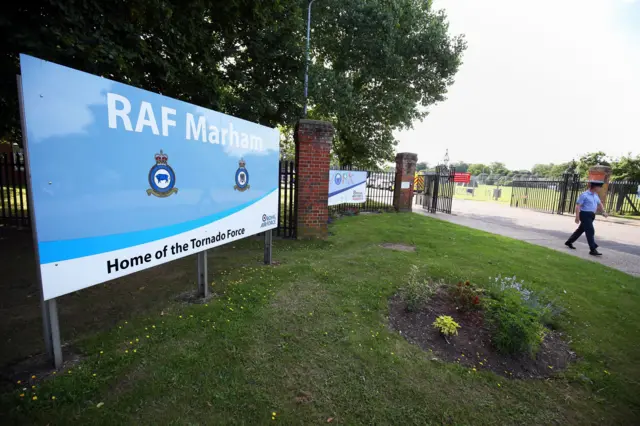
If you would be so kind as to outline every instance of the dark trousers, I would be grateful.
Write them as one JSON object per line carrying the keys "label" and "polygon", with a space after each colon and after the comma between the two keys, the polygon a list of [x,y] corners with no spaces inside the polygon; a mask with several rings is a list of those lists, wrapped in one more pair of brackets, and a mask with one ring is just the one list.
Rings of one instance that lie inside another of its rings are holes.
{"label": "dark trousers", "polygon": [[568,240],[569,243],[573,243],[585,232],[589,246],[592,251],[597,249],[598,245],[596,244],[594,239],[595,231],[593,223],[595,219],[595,213],[591,212],[582,212],[581,210],[579,217],[580,221],[580,225]]}

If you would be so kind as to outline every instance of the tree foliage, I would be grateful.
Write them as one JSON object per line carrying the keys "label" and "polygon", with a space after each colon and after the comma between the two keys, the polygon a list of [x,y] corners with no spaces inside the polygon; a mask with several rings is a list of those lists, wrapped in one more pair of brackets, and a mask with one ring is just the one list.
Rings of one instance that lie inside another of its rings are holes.
{"label": "tree foliage", "polygon": [[[4,49],[0,59],[0,77],[3,83],[0,90],[0,139],[20,140],[15,75],[19,72],[18,53],[26,53],[44,59],[273,127],[290,128],[302,113],[302,84],[305,64],[306,2],[298,0],[279,0],[268,2],[249,0],[131,0],[105,3],[97,0],[25,0],[3,4],[0,26]],[[461,37],[450,37],[444,12],[431,11],[430,0],[322,0],[313,5],[312,60],[310,72],[310,91],[311,117],[330,120],[337,129],[333,152],[341,163],[369,165],[392,159],[395,142],[392,131],[406,127],[426,116],[428,107],[442,100],[460,64],[465,44]]]}
{"label": "tree foliage", "polygon": [[430,165],[426,162],[418,162],[416,166],[416,171],[419,172],[428,170],[429,166]]}
{"label": "tree foliage", "polygon": [[468,172],[470,164],[469,166],[469,164],[462,161],[458,161],[458,162],[453,163],[452,162],[451,167],[455,169],[456,172],[462,172],[460,173]]}
{"label": "tree foliage", "polygon": [[273,127],[294,122],[301,110],[304,48],[304,4],[296,0],[280,0],[273,2],[202,0],[132,0],[112,2],[93,0],[26,0],[17,2],[5,2],[0,19],[0,31],[4,48],[0,60],[0,77],[2,81],[0,92],[0,139],[20,140],[15,76],[19,73],[18,53],[24,53],[233,115]]}
{"label": "tree foliage", "polygon": [[392,161],[396,142],[392,131],[411,126],[414,121],[423,119],[428,114],[427,107],[444,100],[447,89],[460,65],[465,43],[461,37],[451,37],[444,12],[431,10],[430,3],[422,0],[324,0],[314,3],[312,45],[314,63],[310,72],[310,95],[311,117],[331,121],[337,130],[333,148],[341,163],[369,166],[381,161]]}
{"label": "tree foliage", "polygon": [[633,181],[640,182],[640,154],[633,157],[630,153],[626,156],[624,156],[612,163],[612,180]]}
{"label": "tree foliage", "polygon": [[580,157],[578,164],[578,173],[585,177],[588,175],[589,168],[593,166],[598,165],[610,166],[611,164],[610,160],[605,152],[600,151],[596,152],[588,153]]}
{"label": "tree foliage", "polygon": [[468,168],[468,172],[475,176],[479,175],[485,172],[490,170],[490,168],[484,164],[480,163],[476,163],[474,164],[470,164]]}

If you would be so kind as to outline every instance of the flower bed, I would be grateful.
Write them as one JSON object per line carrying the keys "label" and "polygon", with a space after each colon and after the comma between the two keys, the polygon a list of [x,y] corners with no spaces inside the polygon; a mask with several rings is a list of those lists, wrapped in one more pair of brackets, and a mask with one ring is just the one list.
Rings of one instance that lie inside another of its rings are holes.
{"label": "flower bed", "polygon": [[454,285],[428,280],[420,280],[418,268],[412,267],[406,284],[399,293],[389,300],[390,324],[409,341],[432,353],[436,358],[459,364],[473,371],[489,370],[506,377],[519,378],[537,378],[550,376],[565,368],[576,357],[559,331],[552,330],[555,318],[560,311],[550,303],[541,301],[541,297],[515,278],[493,277],[483,289],[469,282],[460,282]]}

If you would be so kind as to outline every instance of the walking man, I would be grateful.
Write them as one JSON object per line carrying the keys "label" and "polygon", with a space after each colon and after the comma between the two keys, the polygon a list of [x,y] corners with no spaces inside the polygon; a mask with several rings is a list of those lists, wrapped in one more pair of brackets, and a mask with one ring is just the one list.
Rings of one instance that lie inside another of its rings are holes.
{"label": "walking man", "polygon": [[589,255],[600,256],[603,254],[597,251],[598,246],[595,242],[594,236],[595,232],[593,223],[595,219],[596,212],[602,212],[605,218],[607,215],[604,208],[598,194],[604,183],[600,181],[593,181],[589,182],[589,189],[579,196],[576,205],[576,213],[575,222],[580,225],[566,242],[565,245],[571,249],[575,249],[573,243],[585,232],[590,249]]}

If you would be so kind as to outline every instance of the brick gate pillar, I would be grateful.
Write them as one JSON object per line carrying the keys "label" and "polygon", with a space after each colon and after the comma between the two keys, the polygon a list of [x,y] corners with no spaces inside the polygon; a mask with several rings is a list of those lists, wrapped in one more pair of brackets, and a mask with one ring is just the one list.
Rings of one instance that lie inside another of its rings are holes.
{"label": "brick gate pillar", "polygon": [[417,154],[413,153],[398,153],[396,156],[396,169],[393,204],[396,211],[401,212],[412,212],[413,196],[413,189],[414,179],[417,161]]}
{"label": "brick gate pillar", "polygon": [[330,152],[334,130],[332,123],[321,121],[302,119],[296,125],[294,134],[296,150],[295,177],[295,201],[297,209],[297,238],[326,238],[328,234],[328,204]]}
{"label": "brick gate pillar", "polygon": [[599,197],[603,205],[606,209],[606,201],[608,193],[608,189],[611,175],[612,175],[612,171],[611,167],[600,165],[599,164],[589,168],[588,181],[598,181],[603,183],[603,186],[599,193]]}

